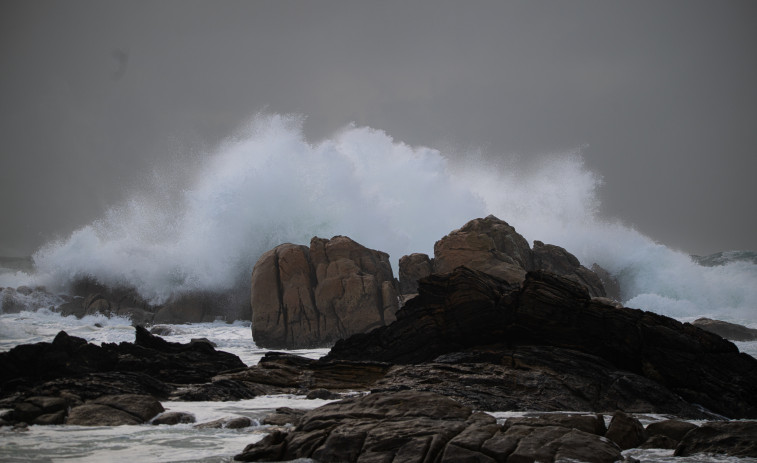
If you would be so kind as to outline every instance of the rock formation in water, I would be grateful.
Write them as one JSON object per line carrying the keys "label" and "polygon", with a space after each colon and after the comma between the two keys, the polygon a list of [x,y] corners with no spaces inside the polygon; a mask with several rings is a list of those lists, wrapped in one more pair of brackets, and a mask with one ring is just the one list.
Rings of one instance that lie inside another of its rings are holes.
{"label": "rock formation in water", "polygon": [[291,349],[331,345],[337,340],[393,322],[398,306],[397,285],[386,253],[369,249],[344,236],[337,236],[331,239],[313,238],[309,247],[292,244],[283,244],[263,254],[253,269],[251,283],[252,332],[256,344],[263,347]]}
{"label": "rock formation in water", "polygon": [[[537,270],[546,270],[569,278],[585,286],[592,297],[607,297],[603,283],[596,273],[581,265],[577,258],[562,247],[535,241],[532,250],[526,240],[511,226],[506,222],[491,215],[487,217],[471,220],[459,229],[451,232],[435,243],[433,260],[424,254],[416,254],[402,257],[399,264],[401,294],[411,294],[416,292],[417,280],[432,273],[442,274],[450,272],[461,265],[498,277],[510,283],[519,283],[523,281],[527,272]],[[617,298],[617,294],[612,294],[612,298]]]}
{"label": "rock formation in water", "polygon": [[[482,272],[461,267],[446,275],[432,275],[421,281],[418,296],[407,303],[393,324],[337,342],[324,360],[369,360],[403,364],[416,364],[433,361],[441,356],[473,349],[490,353],[491,358],[512,358],[512,366],[517,366],[517,359],[506,355],[514,348],[539,347],[554,351],[562,349],[595,357],[615,369],[643,377],[678,395],[690,403],[699,404],[716,413],[731,417],[757,417],[757,360],[739,352],[733,344],[711,333],[654,313],[606,305],[591,298],[586,288],[570,279],[543,271],[529,273],[522,287]],[[591,371],[591,367],[585,366],[580,371]]]}
{"label": "rock formation in water", "polygon": [[726,339],[733,341],[757,341],[757,329],[753,329],[742,325],[718,320],[714,320],[707,318],[700,318],[692,322],[693,325],[716,334]]}

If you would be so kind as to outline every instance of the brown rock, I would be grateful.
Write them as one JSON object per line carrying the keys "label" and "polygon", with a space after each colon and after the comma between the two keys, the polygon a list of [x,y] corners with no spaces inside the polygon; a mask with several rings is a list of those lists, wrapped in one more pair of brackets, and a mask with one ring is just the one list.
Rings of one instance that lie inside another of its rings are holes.
{"label": "brown rock", "polygon": [[431,274],[432,270],[432,262],[428,255],[420,253],[414,253],[400,258],[399,263],[399,284],[400,294],[404,295],[417,293],[418,284],[418,280]]}
{"label": "brown rock", "polygon": [[525,277],[526,271],[533,266],[532,253],[527,241],[508,224],[491,215],[482,219],[475,219],[467,223],[461,228],[450,233],[435,243],[434,250],[433,272],[441,274],[450,272],[460,266],[465,266],[497,277],[509,283],[520,283]]}
{"label": "brown rock", "polygon": [[534,241],[533,254],[533,269],[545,270],[555,274],[562,275],[585,286],[592,297],[602,297],[606,296],[605,290],[602,281],[595,273],[581,265],[577,258],[563,248],[555,245],[545,244],[540,241]]}
{"label": "brown rock", "polygon": [[398,293],[387,254],[366,248],[346,237],[338,236],[329,240],[313,238],[309,247],[290,244],[283,244],[264,254],[257,262],[252,274],[251,295],[253,339],[258,346],[289,349],[331,345],[336,340],[393,322],[398,305]]}

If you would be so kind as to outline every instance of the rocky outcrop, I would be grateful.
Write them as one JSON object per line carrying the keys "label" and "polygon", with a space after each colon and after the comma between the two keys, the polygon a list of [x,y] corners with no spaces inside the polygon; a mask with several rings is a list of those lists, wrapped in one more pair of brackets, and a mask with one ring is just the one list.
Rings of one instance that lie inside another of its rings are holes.
{"label": "rocky outcrop", "polygon": [[0,354],[0,408],[12,408],[13,420],[44,424],[60,424],[67,415],[67,410],[84,405],[88,407],[77,412],[89,416],[107,412],[102,406],[115,406],[111,402],[103,404],[101,397],[110,395],[120,397],[147,396],[157,399],[165,399],[182,386],[210,383],[213,377],[225,371],[242,369],[246,366],[235,355],[215,350],[208,342],[197,342],[186,344],[171,343],[152,335],[142,328],[137,326],[135,343],[105,344],[98,346],[60,331],[52,343],[39,343],[19,346]]}
{"label": "rocky outcrop", "polygon": [[291,244],[283,244],[262,255],[254,267],[251,284],[252,332],[255,343],[261,347],[290,349],[332,345],[337,340],[393,322],[398,306],[398,292],[387,254],[366,248],[346,237],[338,236],[328,240],[313,237],[309,247]]}
{"label": "rocky outcrop", "polygon": [[581,265],[577,258],[561,247],[536,241],[532,250],[527,241],[508,223],[491,215],[487,217],[471,220],[459,229],[453,231],[436,242],[434,246],[434,258],[430,259],[424,254],[414,254],[402,257],[399,266],[401,294],[413,294],[417,292],[417,280],[433,273],[441,274],[450,272],[460,266],[465,266],[494,276],[512,284],[521,283],[528,271],[545,270],[567,277],[585,286],[592,297],[607,297],[603,282],[596,273]]}
{"label": "rocky outcrop", "polygon": [[144,424],[165,410],[162,406],[154,397],[141,395],[120,395],[116,396],[102,396],[71,409],[65,422],[70,425],[91,426],[111,426]]}
{"label": "rocky outcrop", "polygon": [[693,325],[718,335],[726,339],[734,341],[753,341],[757,340],[757,329],[754,329],[741,325],[718,320],[714,320],[707,318],[699,318],[692,323]]}
{"label": "rocky outcrop", "polygon": [[571,459],[588,462],[612,462],[621,459],[619,447],[597,435],[563,426],[498,425],[493,417],[470,409],[450,399],[431,393],[404,391],[395,393],[379,393],[329,404],[306,413],[295,430],[288,433],[276,431],[258,443],[250,445],[234,459],[238,461],[287,461],[299,458],[311,458],[317,461],[353,462],[358,461],[431,461],[450,462],[471,461],[488,462],[521,461],[539,461],[550,462]]}
{"label": "rocky outcrop", "polygon": [[716,413],[731,417],[757,417],[757,360],[739,352],[733,344],[715,335],[664,316],[639,310],[609,306],[591,299],[585,287],[569,279],[543,271],[529,273],[522,287],[506,282],[491,275],[462,267],[446,275],[432,275],[420,281],[419,296],[409,301],[394,324],[338,342],[324,360],[374,360],[400,364],[411,364],[429,362],[442,355],[489,345],[510,347],[525,346],[544,346],[571,350],[601,358],[616,369],[642,376],[683,397],[687,402],[701,405]]}
{"label": "rocky outcrop", "polygon": [[757,457],[757,421],[732,421],[730,422],[710,422],[688,432],[682,439],[675,451],[674,456],[689,456],[699,453],[722,454],[741,457]]}

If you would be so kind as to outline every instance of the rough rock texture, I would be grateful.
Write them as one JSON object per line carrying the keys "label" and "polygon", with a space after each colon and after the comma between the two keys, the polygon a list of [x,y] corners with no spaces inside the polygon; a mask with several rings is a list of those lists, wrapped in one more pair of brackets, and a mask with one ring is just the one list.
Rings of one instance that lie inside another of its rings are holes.
{"label": "rough rock texture", "polygon": [[757,329],[748,328],[742,325],[706,318],[699,318],[692,323],[693,325],[718,335],[726,339],[734,341],[753,341],[757,340]]}
{"label": "rough rock texture", "polygon": [[366,248],[346,237],[337,236],[329,240],[313,237],[309,247],[291,244],[283,244],[262,255],[254,267],[251,284],[252,328],[253,338],[258,346],[290,349],[332,345],[337,340],[393,322],[398,306],[398,292],[387,254]]}
{"label": "rough rock texture", "polygon": [[757,457],[757,421],[732,421],[730,422],[715,422],[705,423],[700,427],[689,432],[683,437],[675,452],[675,456],[688,456],[698,453],[706,453],[723,454],[742,457]]}
{"label": "rough rock texture", "polygon": [[586,289],[572,280],[542,271],[529,273],[522,288],[511,285],[490,275],[466,268],[459,268],[447,275],[432,275],[420,282],[419,295],[407,303],[394,324],[338,342],[323,360],[376,360],[399,364],[428,362],[442,355],[488,344],[504,344],[510,346],[549,346],[576,351],[602,358],[615,368],[642,376],[659,384],[691,403],[700,404],[716,413],[735,418],[757,417],[757,360],[739,352],[733,344],[713,334],[663,316],[639,310],[608,306],[591,299]]}
{"label": "rough rock texture", "polygon": [[634,448],[646,441],[647,437],[645,429],[639,420],[621,411],[616,411],[613,416],[605,436],[615,442],[623,450]]}
{"label": "rough rock texture", "polygon": [[461,265],[490,274],[512,284],[523,282],[528,271],[545,270],[567,277],[585,286],[592,297],[605,297],[606,293],[602,281],[595,273],[581,265],[577,258],[561,247],[535,241],[533,251],[526,241],[511,225],[491,215],[487,217],[471,220],[459,229],[450,233],[434,244],[433,273],[441,274],[450,272]]}
{"label": "rough rock texture", "polygon": [[82,405],[72,408],[65,423],[71,425],[94,426],[111,426],[143,424],[165,410],[156,399],[150,396],[138,395],[120,395],[116,396],[103,396],[87,402]]}
{"label": "rough rock texture", "polygon": [[414,253],[400,258],[399,263],[399,288],[400,294],[417,294],[418,280],[432,274],[432,261],[428,255],[420,253]]}
{"label": "rough rock texture", "polygon": [[274,432],[259,442],[249,446],[234,459],[240,461],[280,461],[301,458],[310,458],[324,462],[353,462],[358,461],[385,462],[430,461],[451,462],[560,461],[570,458],[587,462],[611,462],[621,459],[619,449],[613,444],[593,434],[561,426],[499,426],[493,417],[472,410],[452,400],[435,394],[409,391],[373,394],[332,403],[308,412],[301,418],[296,429],[288,433]]}
{"label": "rough rock texture", "polygon": [[[14,421],[37,422],[44,424],[60,423],[69,407],[75,410],[84,403],[87,408],[77,411],[82,416],[98,416],[105,406],[115,407],[115,402],[103,403],[101,397],[108,395],[118,397],[150,396],[159,399],[167,398],[181,384],[209,383],[215,375],[225,371],[242,369],[246,367],[235,355],[215,350],[207,341],[186,344],[170,343],[149,333],[143,328],[137,326],[135,343],[105,344],[98,346],[60,331],[52,343],[40,343],[18,346],[0,355],[0,408],[13,408]],[[125,410],[133,415],[133,409]],[[86,418],[76,417],[83,422]]]}

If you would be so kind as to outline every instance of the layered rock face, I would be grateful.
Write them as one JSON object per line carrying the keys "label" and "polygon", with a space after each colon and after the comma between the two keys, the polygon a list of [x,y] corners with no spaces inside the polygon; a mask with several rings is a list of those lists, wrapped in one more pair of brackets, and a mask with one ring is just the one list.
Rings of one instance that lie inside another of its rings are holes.
{"label": "layered rock face", "polygon": [[394,322],[398,304],[398,292],[389,261],[389,254],[369,249],[344,236],[338,236],[331,239],[313,238],[309,247],[291,244],[283,244],[262,255],[253,269],[251,284],[252,327],[253,339],[261,347],[291,349],[331,345],[337,340]]}
{"label": "layered rock face", "polygon": [[[526,240],[508,223],[491,215],[487,217],[471,220],[458,230],[453,231],[435,243],[433,260],[424,254],[414,254],[401,258],[399,266],[401,294],[417,293],[417,280],[432,273],[442,274],[450,272],[461,265],[492,275],[509,283],[519,283],[524,281],[527,272],[537,270],[546,270],[564,276],[585,286],[592,297],[608,297],[602,281],[595,272],[581,265],[576,257],[561,247],[536,241],[532,250]],[[617,298],[616,292],[611,297]]]}
{"label": "layered rock face", "polygon": [[[519,346],[537,346],[564,349],[589,355],[609,364],[612,368],[643,377],[666,388],[691,403],[699,404],[714,412],[734,418],[757,417],[757,360],[748,355],[739,353],[736,346],[714,334],[660,315],[633,309],[612,307],[591,298],[586,288],[570,279],[542,271],[529,273],[522,287],[481,272],[461,267],[446,275],[432,275],[420,281],[419,296],[408,302],[395,323],[336,343],[325,360],[376,360],[400,364],[414,364],[433,361],[443,355],[475,348],[490,352],[490,359]],[[650,389],[642,385],[639,390]]]}

